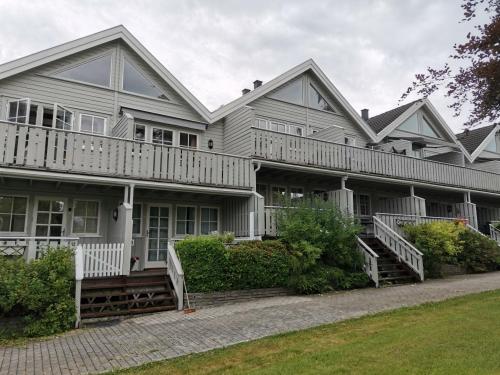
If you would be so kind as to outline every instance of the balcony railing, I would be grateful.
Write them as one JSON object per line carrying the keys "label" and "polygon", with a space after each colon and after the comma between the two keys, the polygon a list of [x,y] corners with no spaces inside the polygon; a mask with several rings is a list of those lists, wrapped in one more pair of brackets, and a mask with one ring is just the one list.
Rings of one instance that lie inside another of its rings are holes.
{"label": "balcony railing", "polygon": [[177,147],[157,145],[118,138],[81,133],[37,126],[0,122],[0,166],[49,170],[49,171],[79,173],[125,178],[155,180],[165,182],[184,183],[235,188],[249,188],[253,186],[254,174],[250,158],[247,158]]}
{"label": "balcony railing", "polygon": [[500,192],[500,174],[473,169],[456,165],[443,163],[396,154],[318,140],[253,128],[253,156],[268,160],[356,173],[407,180],[440,185],[495,192]]}

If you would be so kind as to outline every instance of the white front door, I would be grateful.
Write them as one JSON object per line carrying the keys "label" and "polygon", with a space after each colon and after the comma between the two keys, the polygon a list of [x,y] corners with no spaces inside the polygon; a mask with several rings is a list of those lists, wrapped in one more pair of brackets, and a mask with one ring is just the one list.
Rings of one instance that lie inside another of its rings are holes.
{"label": "white front door", "polygon": [[147,230],[146,234],[147,238],[147,242],[145,258],[146,259],[145,268],[166,267],[166,261],[168,249],[168,243],[171,232],[171,206],[163,204],[155,204],[153,205],[149,205],[147,211]]}
{"label": "white front door", "polygon": [[66,233],[66,221],[67,203],[65,199],[49,198],[40,198],[36,198],[35,207],[35,219],[33,223],[34,227],[34,232],[36,237],[64,237]]}

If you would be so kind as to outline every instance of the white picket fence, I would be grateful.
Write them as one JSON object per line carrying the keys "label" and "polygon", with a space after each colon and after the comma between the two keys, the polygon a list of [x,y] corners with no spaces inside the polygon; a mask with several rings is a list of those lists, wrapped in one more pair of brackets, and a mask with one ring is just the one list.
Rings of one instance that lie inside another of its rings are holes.
{"label": "white picket fence", "polygon": [[76,252],[81,252],[83,256],[81,267],[83,267],[83,278],[89,278],[113,276],[119,276],[123,274],[123,257],[124,243],[113,243],[111,244],[89,244],[77,245]]}

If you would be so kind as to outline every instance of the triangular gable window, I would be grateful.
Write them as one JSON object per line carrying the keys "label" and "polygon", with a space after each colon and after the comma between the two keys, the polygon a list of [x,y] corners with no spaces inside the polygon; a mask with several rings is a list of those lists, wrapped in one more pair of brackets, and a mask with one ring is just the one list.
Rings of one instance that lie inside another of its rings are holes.
{"label": "triangular gable window", "polygon": [[400,126],[399,125],[399,130],[407,131],[410,132],[415,133],[419,133],[419,128],[418,119],[416,114],[415,114],[409,118]]}
{"label": "triangular gable window", "polygon": [[281,100],[295,104],[303,105],[303,79],[297,79],[287,84],[276,91],[269,96],[275,99]]}
{"label": "triangular gable window", "polygon": [[111,61],[111,55],[108,55],[88,61],[76,66],[60,72],[54,75],[55,77],[69,79],[82,82],[94,84],[102,86],[109,87],[110,85]]}
{"label": "triangular gable window", "polygon": [[133,65],[128,61],[124,58],[123,85],[123,90],[134,93],[157,98],[164,99],[168,100],[167,96],[154,84],[150,81]]}
{"label": "triangular gable window", "polygon": [[414,114],[409,118],[401,125],[398,128],[398,130],[407,131],[412,133],[421,134],[428,137],[437,138],[442,138],[433,128],[429,123],[423,116],[419,119],[418,115]]}
{"label": "triangular gable window", "polygon": [[423,119],[422,130],[422,134],[423,134],[427,136],[436,138],[440,138],[440,136],[438,135],[424,117]]}
{"label": "triangular gable window", "polygon": [[317,109],[331,112],[335,112],[333,109],[329,104],[321,95],[312,85],[310,85],[309,90],[309,107]]}
{"label": "triangular gable window", "polygon": [[497,150],[496,137],[493,137],[493,138],[488,144],[485,148],[486,151],[494,152],[498,152]]}

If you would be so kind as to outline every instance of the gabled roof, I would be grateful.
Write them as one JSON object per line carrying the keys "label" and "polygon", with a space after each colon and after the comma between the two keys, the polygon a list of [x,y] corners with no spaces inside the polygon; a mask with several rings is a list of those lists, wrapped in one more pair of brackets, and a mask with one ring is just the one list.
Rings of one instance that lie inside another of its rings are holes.
{"label": "gabled roof", "polygon": [[246,94],[221,107],[212,113],[212,121],[216,121],[230,114],[236,110],[247,105],[253,101],[263,96],[277,88],[291,81],[302,74],[308,71],[312,72],[334,98],[339,102],[341,106],[370,138],[374,140],[376,135],[373,131],[361,118],[357,112],[348,102],[328,78],[325,74],[313,60],[309,59],[271,80],[261,86]]}
{"label": "gabled roof", "polygon": [[401,106],[399,106],[390,110],[369,118],[367,122],[374,131],[375,133],[379,133],[388,126],[400,116],[409,108],[416,103],[422,101],[419,99]]}
{"label": "gabled roof", "polygon": [[127,29],[122,24],[115,27],[44,50],[0,65],[0,80],[40,66],[76,53],[116,40],[121,40],[125,43],[136,53],[170,86],[190,105],[197,111],[204,120],[209,122],[210,118],[210,113],[207,108],[186,89]]}
{"label": "gabled roof", "polygon": [[482,152],[491,139],[500,128],[500,125],[496,124],[491,125],[475,129],[465,131],[461,133],[457,134],[457,138],[463,145],[471,155],[472,161],[476,159],[478,155]]}

